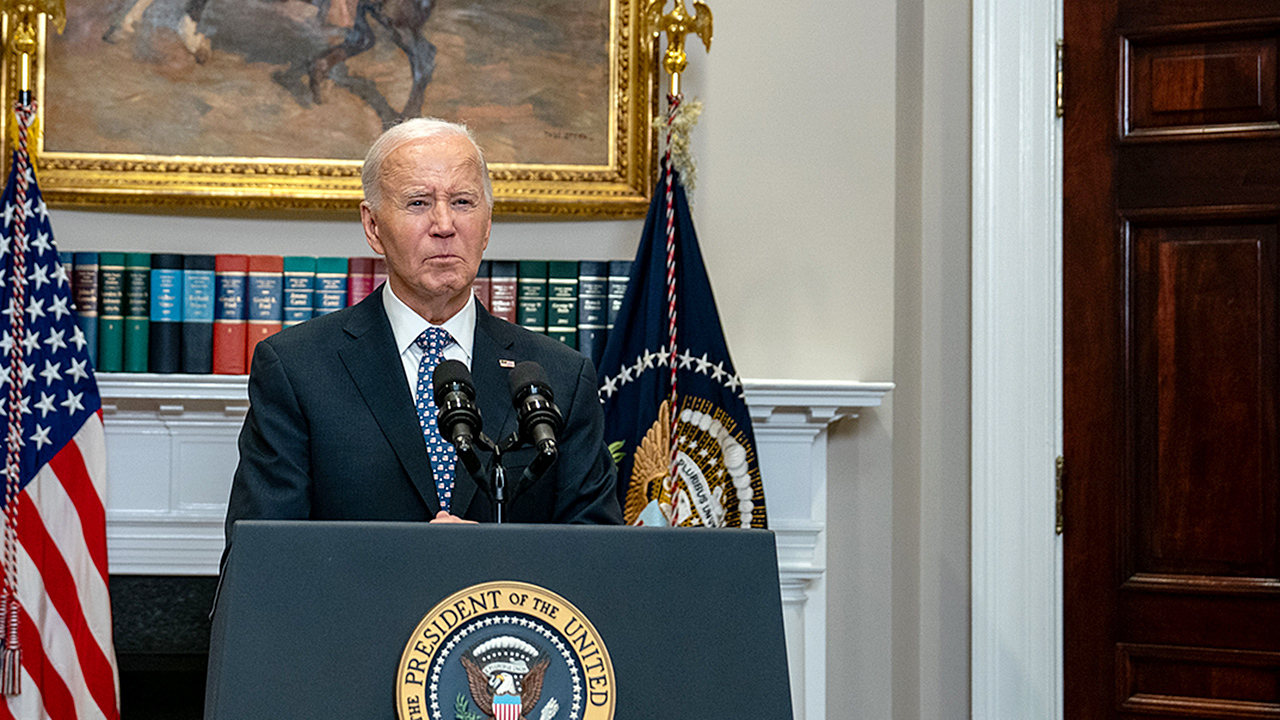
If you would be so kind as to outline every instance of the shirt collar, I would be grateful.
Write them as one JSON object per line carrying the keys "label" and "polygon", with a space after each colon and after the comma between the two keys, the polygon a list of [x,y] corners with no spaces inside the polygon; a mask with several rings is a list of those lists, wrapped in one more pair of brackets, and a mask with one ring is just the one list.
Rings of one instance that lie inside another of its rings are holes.
{"label": "shirt collar", "polygon": [[[382,301],[391,326],[396,344],[397,352],[402,355],[415,344],[417,336],[433,325],[409,307],[393,292],[389,283],[383,283]],[[473,293],[461,310],[442,324],[438,326],[448,332],[466,356],[466,363],[470,368],[474,343],[474,335],[477,315]]]}

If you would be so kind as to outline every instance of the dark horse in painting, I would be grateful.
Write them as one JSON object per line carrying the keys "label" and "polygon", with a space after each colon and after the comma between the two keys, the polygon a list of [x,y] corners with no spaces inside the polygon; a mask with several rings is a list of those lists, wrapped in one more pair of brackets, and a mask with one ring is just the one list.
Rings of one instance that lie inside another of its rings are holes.
{"label": "dark horse in painting", "polygon": [[[297,57],[288,69],[277,72],[274,77],[302,103],[322,103],[327,80],[334,80],[367,102],[385,124],[420,115],[426,88],[432,78],[437,50],[421,33],[434,7],[435,0],[308,0],[318,8],[327,25],[346,28],[342,40],[319,51],[307,50],[305,56]],[[346,60],[372,48],[375,43],[374,21],[386,28],[394,42],[408,57],[412,79],[410,92],[402,111],[393,109],[372,82],[332,71]],[[208,0],[184,0],[183,11],[178,30],[186,47],[199,63],[207,63],[212,49],[209,37],[197,30]],[[155,0],[131,0],[127,11],[115,21],[104,35],[103,40],[114,43],[134,33],[135,26]]]}
{"label": "dark horse in painting", "polygon": [[398,117],[385,117],[386,113],[375,106],[384,121],[419,116],[424,98],[425,89],[432,78],[437,48],[420,34],[434,7],[434,0],[331,0],[335,2],[355,2],[354,21],[342,42],[322,52],[310,60],[307,69],[312,100],[321,103],[324,82],[336,65],[373,47],[375,37],[370,18],[390,31],[393,42],[408,56],[412,77],[412,85],[404,109],[398,113]]}

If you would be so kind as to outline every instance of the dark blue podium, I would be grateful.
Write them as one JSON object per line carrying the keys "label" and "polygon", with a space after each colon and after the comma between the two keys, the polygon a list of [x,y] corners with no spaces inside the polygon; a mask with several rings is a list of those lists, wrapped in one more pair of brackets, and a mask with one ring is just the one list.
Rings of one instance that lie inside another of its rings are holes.
{"label": "dark blue podium", "polygon": [[[213,619],[205,714],[207,720],[352,718],[391,719],[408,707],[424,720],[485,720],[505,702],[525,702],[520,716],[533,720],[592,720],[605,710],[592,704],[606,694],[616,720],[667,718],[791,720],[792,715],[774,537],[769,531],[524,525],[440,526],[414,523],[241,521],[236,527]],[[542,589],[523,605],[510,584],[526,584]],[[606,679],[600,659],[607,653],[610,673]],[[596,653],[597,638],[608,652]]]}

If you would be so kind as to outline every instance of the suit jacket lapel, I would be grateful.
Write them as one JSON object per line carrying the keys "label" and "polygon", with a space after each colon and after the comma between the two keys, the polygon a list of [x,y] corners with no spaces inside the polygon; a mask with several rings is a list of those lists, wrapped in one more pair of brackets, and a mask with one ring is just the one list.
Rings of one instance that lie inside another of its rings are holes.
{"label": "suit jacket lapel", "polygon": [[410,479],[434,516],[440,509],[432,472],[411,390],[407,385],[391,328],[382,305],[380,287],[354,308],[343,328],[351,339],[339,352],[363,399],[388,440]]}
{"label": "suit jacket lapel", "polygon": [[[477,317],[474,339],[471,370],[473,383],[477,389],[477,406],[480,411],[484,433],[495,442],[499,443],[515,429],[515,417],[508,393],[509,368],[499,365],[499,359],[515,360],[510,350],[513,340],[509,328],[502,322],[492,317],[481,305],[477,304]],[[477,490],[477,482],[488,482],[487,478],[472,479],[459,462],[459,471],[456,475],[452,514],[464,515]]]}

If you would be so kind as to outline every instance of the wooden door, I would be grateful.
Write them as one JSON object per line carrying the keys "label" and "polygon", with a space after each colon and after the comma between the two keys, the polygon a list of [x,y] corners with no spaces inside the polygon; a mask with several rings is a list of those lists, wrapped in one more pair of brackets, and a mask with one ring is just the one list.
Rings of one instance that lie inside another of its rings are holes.
{"label": "wooden door", "polygon": [[1066,88],[1064,176],[1065,716],[1069,720],[1104,718],[1280,718],[1280,441],[1280,283],[1277,246],[1280,221],[1280,115],[1277,111],[1280,0],[1065,0]]}

